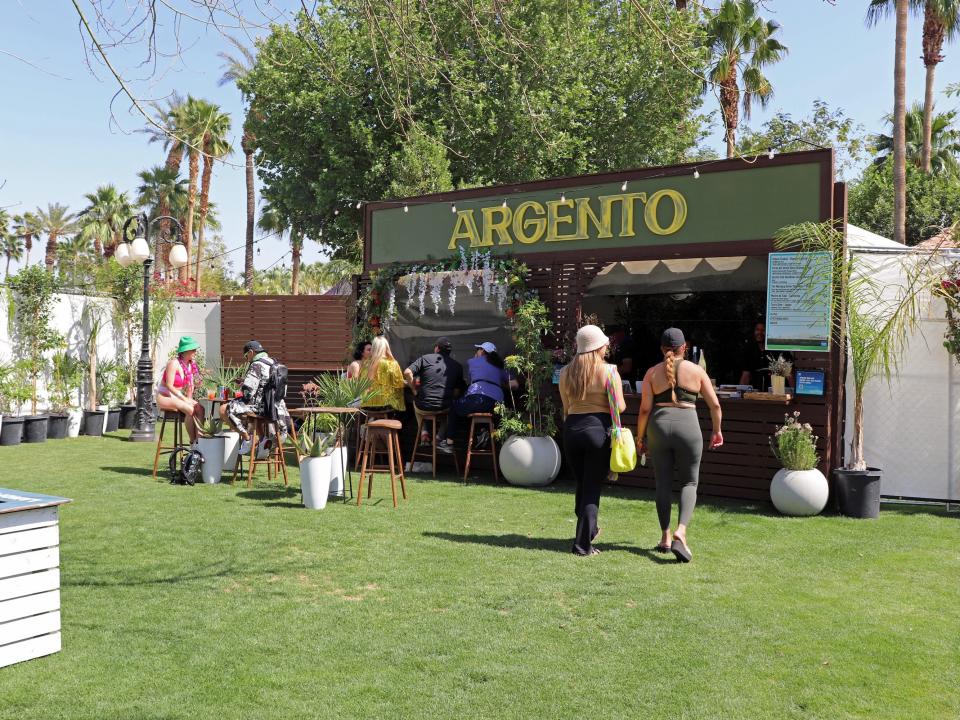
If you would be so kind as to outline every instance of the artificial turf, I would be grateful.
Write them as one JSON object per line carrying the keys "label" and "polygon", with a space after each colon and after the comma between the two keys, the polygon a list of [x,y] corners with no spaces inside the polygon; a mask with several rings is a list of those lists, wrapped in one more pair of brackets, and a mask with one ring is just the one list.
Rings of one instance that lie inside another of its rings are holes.
{"label": "artificial turf", "polygon": [[960,718],[960,515],[886,504],[878,521],[856,521],[829,515],[805,519],[780,517],[767,505],[701,500],[688,536],[695,560],[687,566],[649,551],[660,535],[649,493],[612,488],[601,501],[601,556],[580,559],[569,553],[573,531],[572,488],[561,482],[543,491],[412,477],[409,501],[395,511],[382,476],[363,507],[332,502],[321,512],[302,508],[295,467],[288,490],[279,484],[178,487],[149,477],[153,448],[111,436],[0,448],[0,486],[74,498],[61,512],[63,652],[0,670],[0,718],[592,718]]}

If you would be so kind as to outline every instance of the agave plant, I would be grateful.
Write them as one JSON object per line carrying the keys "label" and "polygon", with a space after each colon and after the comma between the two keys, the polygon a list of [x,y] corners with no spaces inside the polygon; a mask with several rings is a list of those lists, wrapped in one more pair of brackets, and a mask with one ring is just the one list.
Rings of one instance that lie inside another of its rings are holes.
{"label": "agave plant", "polygon": [[234,387],[235,383],[242,377],[243,371],[241,367],[227,363],[221,355],[220,363],[217,368],[209,373],[205,378],[204,383],[204,389],[209,390],[216,390],[221,387],[230,388]]}
{"label": "agave plant", "polygon": [[314,458],[324,457],[329,454],[332,448],[335,439],[331,436],[322,434],[312,437],[310,433],[303,433],[298,436],[297,446],[298,454],[301,458],[309,457]]}
{"label": "agave plant", "polygon": [[223,421],[218,417],[210,417],[201,422],[194,418],[194,422],[199,433],[203,437],[210,438],[218,436],[222,432],[223,426]]}
{"label": "agave plant", "polygon": [[360,407],[368,403],[375,394],[372,385],[372,381],[366,377],[347,378],[333,373],[318,375],[312,382],[316,389],[314,393],[320,403],[327,407]]}

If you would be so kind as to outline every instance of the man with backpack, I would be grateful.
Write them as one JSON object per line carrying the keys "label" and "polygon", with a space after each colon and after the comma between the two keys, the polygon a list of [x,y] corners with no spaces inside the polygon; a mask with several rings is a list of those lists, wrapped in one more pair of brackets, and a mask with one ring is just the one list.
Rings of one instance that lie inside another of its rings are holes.
{"label": "man with backpack", "polygon": [[[240,397],[233,399],[221,406],[220,411],[221,417],[232,425],[238,431],[245,442],[249,440],[249,434],[244,422],[244,416],[251,414],[268,419],[272,426],[279,424],[280,436],[285,439],[290,419],[284,400],[286,392],[287,376],[287,368],[269,356],[261,344],[254,339],[245,344],[243,351],[244,359],[249,363],[242,384]],[[272,436],[273,426],[269,430]]]}

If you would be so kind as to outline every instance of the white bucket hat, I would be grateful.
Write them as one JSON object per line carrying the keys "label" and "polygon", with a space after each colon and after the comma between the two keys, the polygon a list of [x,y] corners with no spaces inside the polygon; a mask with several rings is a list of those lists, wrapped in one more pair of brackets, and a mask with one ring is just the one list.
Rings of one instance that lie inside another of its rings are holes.
{"label": "white bucket hat", "polygon": [[585,325],[578,330],[576,336],[577,354],[583,354],[595,351],[603,347],[609,343],[609,339],[600,328],[594,325]]}

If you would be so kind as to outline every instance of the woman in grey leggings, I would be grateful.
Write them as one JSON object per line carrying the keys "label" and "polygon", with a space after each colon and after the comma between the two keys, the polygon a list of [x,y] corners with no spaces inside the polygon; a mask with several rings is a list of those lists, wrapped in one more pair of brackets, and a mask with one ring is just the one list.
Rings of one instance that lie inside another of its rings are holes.
{"label": "woman in grey leggings", "polygon": [[[680,562],[690,562],[692,554],[687,543],[686,533],[696,502],[696,494],[703,443],[695,406],[698,396],[702,395],[710,411],[712,423],[710,450],[722,446],[721,409],[711,382],[705,371],[697,365],[684,359],[686,345],[684,335],[678,328],[668,328],[661,336],[661,347],[665,360],[648,370],[643,380],[643,390],[637,432],[640,453],[649,451],[652,457],[656,481],[656,506],[662,534],[661,541],[653,548],[659,552],[672,552]],[[674,532],[670,530],[672,507],[672,485],[675,475],[681,484],[678,523]]]}

